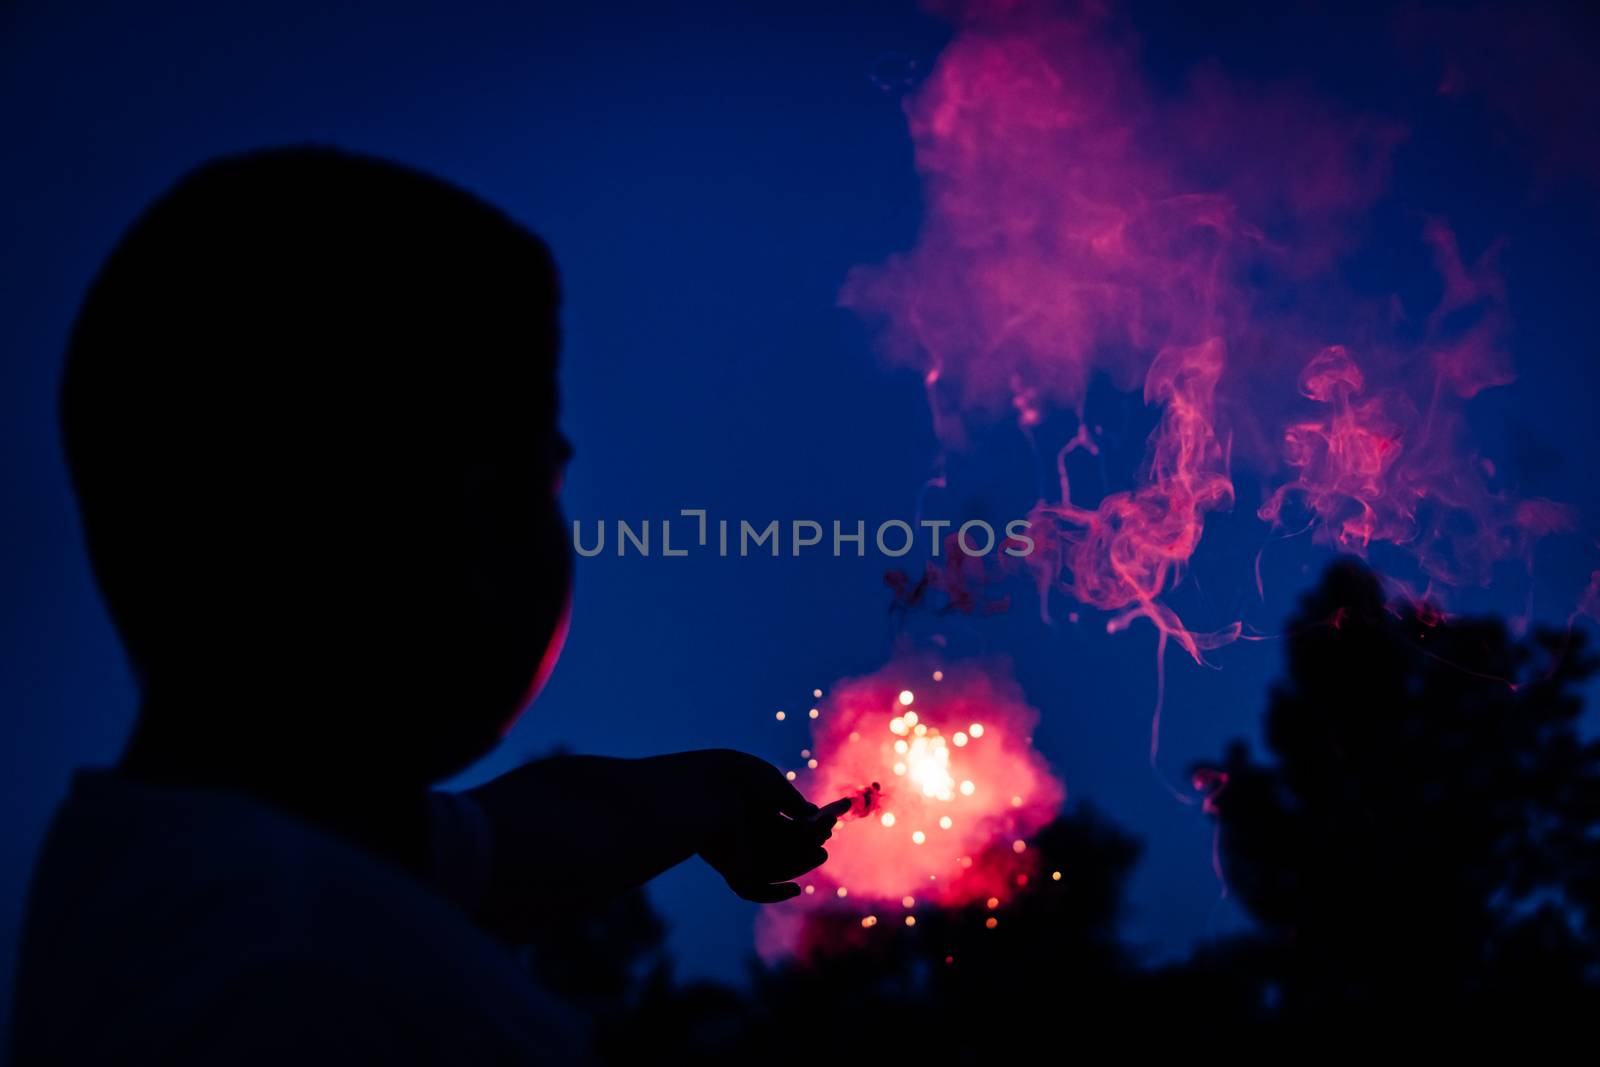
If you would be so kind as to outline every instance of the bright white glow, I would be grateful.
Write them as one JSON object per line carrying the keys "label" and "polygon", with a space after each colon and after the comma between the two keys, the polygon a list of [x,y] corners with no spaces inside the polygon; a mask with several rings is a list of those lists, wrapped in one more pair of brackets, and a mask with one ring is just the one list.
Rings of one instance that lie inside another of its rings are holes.
{"label": "bright white glow", "polygon": [[912,781],[919,786],[924,796],[948,801],[952,798],[955,782],[949,771],[949,751],[943,744],[935,743],[925,736],[919,736],[910,742],[907,762],[908,772]]}

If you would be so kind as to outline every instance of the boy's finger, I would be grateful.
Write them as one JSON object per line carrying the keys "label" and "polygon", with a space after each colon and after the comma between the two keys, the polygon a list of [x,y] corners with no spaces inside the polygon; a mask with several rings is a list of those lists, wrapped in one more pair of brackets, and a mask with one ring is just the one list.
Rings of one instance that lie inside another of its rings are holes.
{"label": "boy's finger", "polygon": [[830,804],[820,809],[813,815],[800,821],[816,841],[824,841],[831,837],[831,831],[837,824],[838,818],[850,809],[851,803],[849,797]]}
{"label": "boy's finger", "polygon": [[835,821],[849,811],[853,801],[849,796],[831,803],[821,808],[815,818],[819,821],[829,819]]}

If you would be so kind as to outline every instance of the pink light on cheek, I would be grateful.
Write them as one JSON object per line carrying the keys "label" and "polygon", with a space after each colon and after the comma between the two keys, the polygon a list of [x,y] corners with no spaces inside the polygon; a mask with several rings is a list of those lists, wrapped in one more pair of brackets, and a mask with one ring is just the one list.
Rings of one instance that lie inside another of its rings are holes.
{"label": "pink light on cheek", "polygon": [[562,606],[559,617],[542,656],[535,674],[527,690],[518,704],[516,712],[503,725],[499,736],[503,739],[542,690],[552,673],[560,657],[569,633],[572,609],[572,591],[569,584]]}

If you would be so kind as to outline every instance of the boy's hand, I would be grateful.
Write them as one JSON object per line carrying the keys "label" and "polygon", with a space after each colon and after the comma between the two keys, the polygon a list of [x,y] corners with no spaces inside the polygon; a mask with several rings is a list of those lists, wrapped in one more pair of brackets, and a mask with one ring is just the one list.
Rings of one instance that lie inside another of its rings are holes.
{"label": "boy's hand", "polygon": [[820,865],[828,856],[823,847],[838,817],[848,810],[848,798],[818,810],[775,767],[753,756],[720,748],[640,759],[559,755],[527,764],[465,793],[488,818],[491,860],[486,884],[473,911],[481,925],[510,942],[523,943],[552,917],[599,904],[697,854],[705,858],[740,896],[759,903],[786,900],[802,892],[791,880]]}
{"label": "boy's hand", "polygon": [[730,750],[705,750],[667,758],[684,760],[692,795],[707,817],[706,835],[697,850],[740,897],[760,903],[771,903],[796,897],[803,890],[792,880],[821,865],[828,857],[823,846],[839,816],[849,809],[849,798],[820,809],[809,801],[773,766],[753,756]]}

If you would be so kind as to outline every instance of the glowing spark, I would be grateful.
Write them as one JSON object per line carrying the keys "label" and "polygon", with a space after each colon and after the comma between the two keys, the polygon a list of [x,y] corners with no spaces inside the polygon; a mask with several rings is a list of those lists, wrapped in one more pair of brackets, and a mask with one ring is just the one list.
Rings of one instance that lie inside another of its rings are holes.
{"label": "glowing spark", "polygon": [[811,708],[808,713],[809,718],[814,720],[818,718],[820,713],[818,708]]}
{"label": "glowing spark", "polygon": [[[974,660],[965,670],[953,671],[938,689],[913,696],[916,710],[900,700],[907,663],[892,664],[877,675],[837,682],[828,689],[828,714],[813,726],[808,761],[799,771],[809,795],[853,798],[845,822],[868,817],[885,832],[834,833],[828,865],[818,875],[819,892],[801,898],[814,907],[828,890],[848,885],[856,919],[872,909],[880,919],[886,909],[960,906],[1013,884],[1020,863],[1004,845],[1037,833],[1055,815],[1063,792],[1041,757],[1022,743],[1037,723],[1037,714],[1002,667]],[[795,935],[780,934],[762,954],[796,951]],[[974,719],[984,720],[994,731],[979,745],[968,731]],[[1020,809],[1007,803],[1014,794],[1026,800]],[[929,663],[919,676],[926,678],[935,670]],[[960,726],[960,741],[951,731]]]}
{"label": "glowing spark", "polygon": [[968,735],[964,732],[958,731],[953,734],[951,741],[953,745],[957,747],[964,747],[968,742]]}
{"label": "glowing spark", "polygon": [[1021,854],[1026,850],[1027,846],[1025,841],[1019,839],[1012,842],[1012,849],[1014,853]]}
{"label": "glowing spark", "polygon": [[1000,903],[999,899],[995,897],[990,897],[986,902],[986,906],[989,910],[993,910],[997,909]]}
{"label": "glowing spark", "polygon": [[989,917],[986,921],[985,926],[989,929],[995,929],[999,923],[996,917]]}
{"label": "glowing spark", "polygon": [[909,690],[902,690],[897,697],[901,706],[908,706],[912,704],[914,700],[914,694]]}
{"label": "glowing spark", "polygon": [[776,712],[776,720],[781,722],[785,720],[786,716],[784,711],[780,710]]}
{"label": "glowing spark", "polygon": [[944,676],[942,670],[935,670],[932,674],[932,679],[936,682],[941,682]]}
{"label": "glowing spark", "polygon": [[861,926],[864,928],[870,928],[876,925],[877,921],[876,916],[869,915],[861,919]]}
{"label": "glowing spark", "polygon": [[980,723],[971,723],[967,731],[971,738],[975,739],[982,738],[984,734],[984,726]]}
{"label": "glowing spark", "polygon": [[949,752],[942,742],[942,738],[930,738],[925,735],[918,736],[909,744],[907,764],[910,778],[921,790],[924,796],[947,801],[951,798],[951,789],[955,781],[949,772]]}
{"label": "glowing spark", "polygon": [[819,688],[813,690],[813,698],[821,698],[824,692]]}
{"label": "glowing spark", "polygon": [[848,897],[848,891],[846,887],[841,886],[837,888],[836,893],[837,897],[842,899]]}
{"label": "glowing spark", "polygon": [[1053,881],[1059,882],[1061,880],[1062,876],[1061,872],[1059,870],[1053,871],[1051,876]]}
{"label": "glowing spark", "polygon": [[797,777],[796,772],[792,771],[787,771],[785,777],[790,781],[794,781]]}
{"label": "glowing spark", "polygon": [[818,766],[818,759],[812,758],[807,760],[807,765],[808,769],[815,770]]}
{"label": "glowing spark", "polygon": [[916,917],[909,915],[905,917],[905,925],[908,927],[914,927],[916,924]]}
{"label": "glowing spark", "polygon": [[804,887],[804,891],[806,895],[813,895],[815,892],[815,885],[808,884]]}

